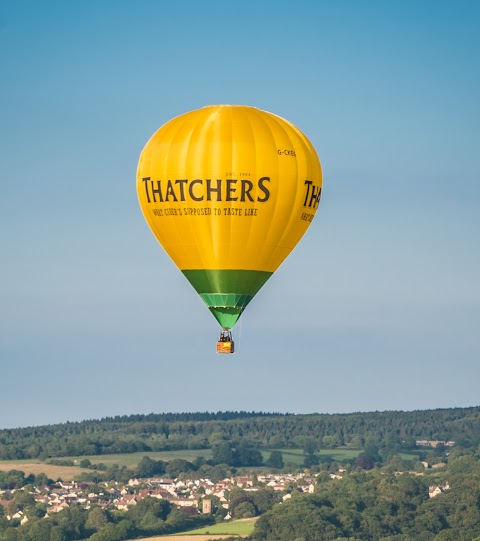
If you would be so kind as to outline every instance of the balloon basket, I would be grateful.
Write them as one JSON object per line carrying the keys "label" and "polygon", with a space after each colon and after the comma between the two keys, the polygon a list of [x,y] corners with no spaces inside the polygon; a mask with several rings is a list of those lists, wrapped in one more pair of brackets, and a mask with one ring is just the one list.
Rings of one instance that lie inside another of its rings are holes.
{"label": "balloon basket", "polygon": [[217,343],[217,353],[224,354],[234,354],[234,344],[231,332],[225,330],[221,332],[219,340]]}

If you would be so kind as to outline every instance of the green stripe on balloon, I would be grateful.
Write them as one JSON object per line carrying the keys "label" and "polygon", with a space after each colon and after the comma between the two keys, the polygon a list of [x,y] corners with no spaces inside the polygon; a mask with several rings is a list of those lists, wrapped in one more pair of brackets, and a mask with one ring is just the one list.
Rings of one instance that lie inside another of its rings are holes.
{"label": "green stripe on balloon", "polygon": [[183,274],[201,297],[213,315],[224,329],[232,329],[245,308],[273,273],[262,271],[238,270],[183,270]]}

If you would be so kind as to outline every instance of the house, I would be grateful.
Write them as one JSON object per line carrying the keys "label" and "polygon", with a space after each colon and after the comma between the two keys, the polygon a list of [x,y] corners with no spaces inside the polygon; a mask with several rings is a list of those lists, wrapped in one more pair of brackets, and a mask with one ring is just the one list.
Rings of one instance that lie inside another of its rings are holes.
{"label": "house", "polygon": [[450,489],[450,487],[448,481],[442,486],[434,485],[429,486],[429,498],[433,498],[441,494]]}
{"label": "house", "polygon": [[172,494],[165,490],[157,489],[151,491],[150,496],[154,497],[158,499],[171,500],[172,496]]}
{"label": "house", "polygon": [[129,507],[137,504],[139,500],[139,498],[134,495],[125,495],[121,497],[121,498],[114,501],[114,505],[117,509],[122,510],[128,510]]}
{"label": "house", "polygon": [[429,497],[432,498],[442,493],[442,489],[438,486],[430,486],[429,489]]}
{"label": "house", "polygon": [[[35,502],[47,505],[49,503],[50,499],[48,494],[43,494],[45,495],[39,494],[35,494],[37,495],[34,495]],[[1,500],[0,503],[1,505]]]}
{"label": "house", "polygon": [[172,479],[164,478],[159,478],[156,483],[159,488],[162,488],[166,490],[174,490],[175,488],[175,484],[173,480]]}
{"label": "house", "polygon": [[242,487],[244,488],[253,486],[253,478],[250,476],[240,476],[236,478],[236,482],[237,486]]}
{"label": "house", "polygon": [[52,502],[54,503],[50,503],[51,507],[49,510],[50,513],[57,513],[69,507],[69,505],[65,502]]}
{"label": "house", "polygon": [[174,505],[178,507],[198,507],[198,503],[199,499],[194,497],[195,498],[191,498],[179,497],[177,498],[171,499],[170,502]]}
{"label": "house", "polygon": [[430,447],[434,448],[438,446],[437,445],[441,444],[445,446],[446,447],[451,447],[455,445],[455,441],[433,440],[417,440],[415,445],[422,447]]}
{"label": "house", "polygon": [[6,515],[7,520],[17,519],[21,519],[23,516],[23,512],[21,511],[19,511],[12,515]]}

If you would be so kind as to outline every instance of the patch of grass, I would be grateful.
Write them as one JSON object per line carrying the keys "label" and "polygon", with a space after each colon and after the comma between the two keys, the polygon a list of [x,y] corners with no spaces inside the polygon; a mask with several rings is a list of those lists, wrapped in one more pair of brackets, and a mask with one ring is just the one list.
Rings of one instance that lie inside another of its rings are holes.
{"label": "patch of grass", "polygon": [[200,528],[192,531],[175,534],[177,536],[186,535],[184,534],[193,535],[208,534],[248,536],[253,532],[255,522],[257,518],[252,519],[236,520],[236,521],[220,523]]}
{"label": "patch of grass", "polygon": [[[283,460],[285,464],[291,463],[297,466],[303,466],[305,457],[304,451],[301,449],[270,449],[262,452],[265,460],[269,457],[270,453],[275,450],[281,452],[283,456]],[[333,460],[339,462],[357,458],[362,451],[357,449],[327,449],[323,450],[320,450],[317,454],[324,457],[329,457]]]}
{"label": "patch of grass", "polygon": [[403,451],[399,453],[399,455],[400,457],[405,460],[419,460],[419,452],[417,451]]}
{"label": "patch of grass", "polygon": [[330,456],[334,460],[338,462],[342,462],[344,460],[348,460],[357,458],[362,451],[357,449],[332,449],[330,450],[322,450],[318,453],[322,456]]}
{"label": "patch of grass", "polygon": [[[137,541],[217,541],[220,539],[229,539],[233,536],[229,535],[223,535],[219,533],[212,535],[201,535],[197,534],[193,535],[180,534],[168,535],[163,535],[151,537],[142,537],[141,539],[137,539]],[[237,538],[241,539],[242,535]]]}
{"label": "patch of grass", "polygon": [[[355,449],[338,448],[334,449],[323,449],[316,453],[321,457],[328,457],[335,461],[340,463],[356,459],[363,451],[362,449]],[[270,455],[271,451],[281,451],[283,458],[285,464],[291,463],[297,466],[303,466],[305,455],[303,449],[270,449],[262,451],[262,453],[265,461]],[[403,451],[398,454],[402,459],[413,460],[418,460],[418,451]]]}

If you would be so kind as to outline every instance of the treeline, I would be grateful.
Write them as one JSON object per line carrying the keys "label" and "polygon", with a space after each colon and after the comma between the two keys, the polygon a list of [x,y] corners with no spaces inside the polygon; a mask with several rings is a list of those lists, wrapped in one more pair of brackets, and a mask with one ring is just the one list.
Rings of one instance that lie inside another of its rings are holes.
{"label": "treeline", "polygon": [[200,449],[211,448],[225,441],[244,442],[255,448],[291,448],[301,446],[304,438],[314,438],[318,448],[331,448],[344,447],[361,448],[367,440],[382,446],[387,439],[398,440],[404,448],[414,448],[416,439],[453,440],[464,446],[474,446],[480,442],[480,407],[405,412],[394,411],[344,414],[315,414],[303,415],[244,412],[158,414],[125,416],[46,426],[0,430],[0,459],[15,459],[60,457],[145,452],[185,449]]}
{"label": "treeline", "polygon": [[8,471],[0,471],[0,491],[18,489],[28,485],[39,487],[49,486],[53,484],[53,480],[49,479],[44,473],[37,474],[39,475],[29,474],[27,477],[23,471],[15,470]]}
{"label": "treeline", "polygon": [[153,459],[148,456],[144,456],[133,471],[125,466],[112,465],[108,467],[102,463],[94,464],[88,459],[83,459],[79,464],[80,468],[92,470],[92,472],[83,471],[78,477],[79,481],[93,482],[110,481],[126,482],[133,477],[140,478],[147,478],[165,475],[173,479],[178,478],[183,474],[190,479],[207,478],[216,482],[231,476],[241,467],[253,467],[263,465],[263,457],[260,451],[240,445],[235,447],[226,442],[213,449],[212,458],[208,460],[202,457],[197,457],[192,462],[178,458],[167,461]]}
{"label": "treeline", "polygon": [[448,481],[447,490],[433,498],[429,498],[429,486],[432,482],[432,477],[407,474],[395,475],[393,471],[382,470],[352,473],[340,481],[323,480],[319,476],[315,495],[294,494],[290,500],[264,514],[255,525],[252,541],[362,541],[480,541],[480,464],[477,457],[465,455],[451,458],[442,482]]}

